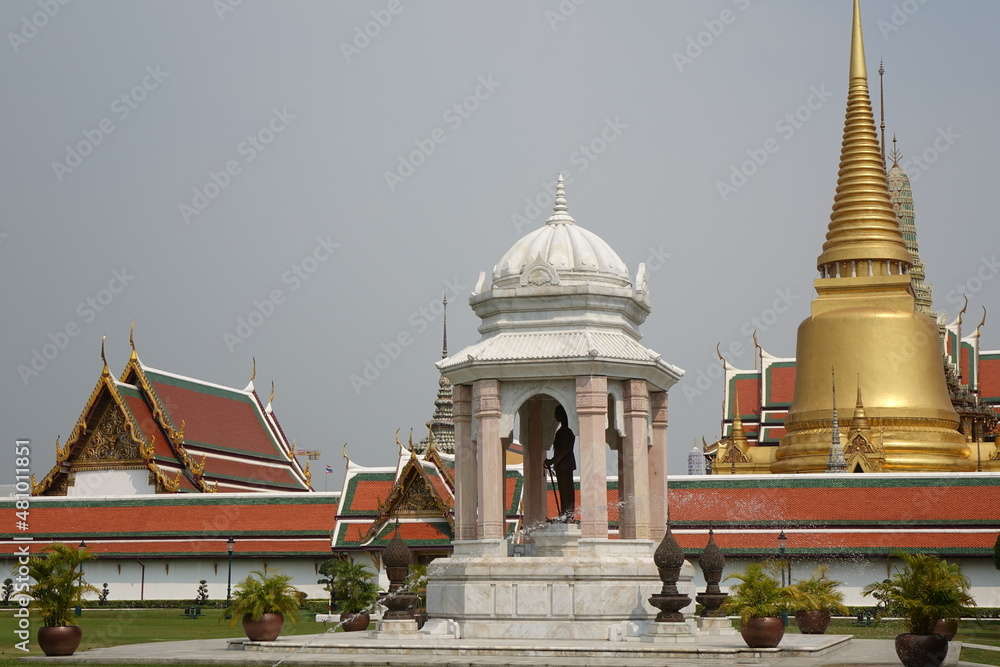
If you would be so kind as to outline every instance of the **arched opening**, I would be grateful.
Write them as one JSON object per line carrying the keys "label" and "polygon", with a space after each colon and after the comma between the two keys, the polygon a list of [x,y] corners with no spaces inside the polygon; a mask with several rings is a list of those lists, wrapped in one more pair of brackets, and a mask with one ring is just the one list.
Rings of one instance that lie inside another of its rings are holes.
{"label": "arched opening", "polygon": [[570,425],[573,406],[565,406],[550,394],[538,393],[526,398],[517,409],[514,428],[504,442],[511,463],[516,458],[515,450],[520,449],[520,457],[523,464],[523,529],[527,535],[570,510],[574,516],[569,520],[574,520],[579,503],[579,484],[576,479],[579,459],[577,436]]}

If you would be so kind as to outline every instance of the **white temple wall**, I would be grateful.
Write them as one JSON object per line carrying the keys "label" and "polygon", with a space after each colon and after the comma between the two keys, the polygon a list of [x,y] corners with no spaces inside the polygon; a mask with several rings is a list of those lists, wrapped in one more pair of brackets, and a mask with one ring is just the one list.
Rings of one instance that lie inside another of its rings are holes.
{"label": "white temple wall", "polygon": [[[790,558],[792,581],[809,577],[821,562],[829,568],[828,578],[844,582],[845,605],[873,606],[877,603],[872,597],[863,597],[861,591],[869,584],[889,578],[893,572],[892,566],[899,561],[882,557],[870,559],[862,555],[852,558],[818,559]],[[979,607],[1000,607],[1000,573],[995,569],[992,558],[946,558],[950,562],[957,562],[972,584],[971,594]],[[741,572],[752,559],[727,558],[720,587],[724,592],[728,591],[728,586],[739,582],[733,580],[725,581],[725,577],[735,572]],[[695,570],[694,583],[698,592],[704,592],[706,584],[696,557],[691,560]]]}
{"label": "white temple wall", "polygon": [[[227,589],[227,558],[170,559],[142,558],[138,560],[109,559],[88,562],[84,564],[85,580],[100,590],[105,582],[109,588],[108,600],[195,600],[200,579],[207,580],[210,600],[225,600]],[[322,559],[279,558],[259,559],[237,559],[233,559],[232,588],[254,570],[263,570],[266,562],[268,573],[279,571],[292,577],[291,584],[304,591],[309,598],[325,599],[328,594],[317,580],[324,577],[317,572]],[[8,559],[0,562],[0,568],[9,573],[17,561]],[[383,571],[378,582],[383,591],[389,585]],[[371,567],[370,561],[362,555],[359,561]],[[95,595],[87,599],[96,599]]]}

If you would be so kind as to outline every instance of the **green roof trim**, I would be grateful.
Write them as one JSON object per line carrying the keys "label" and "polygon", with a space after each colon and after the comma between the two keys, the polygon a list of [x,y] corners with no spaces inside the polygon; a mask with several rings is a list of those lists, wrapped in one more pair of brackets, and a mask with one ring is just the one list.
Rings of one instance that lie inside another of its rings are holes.
{"label": "green roof trim", "polygon": [[915,478],[911,477],[874,477],[867,475],[835,478],[820,474],[774,479],[761,478],[751,479],[729,479],[735,476],[707,476],[703,479],[670,480],[669,484],[670,490],[689,489],[770,489],[793,488],[881,488],[934,487],[976,486],[991,487],[1000,486],[1000,476],[994,477],[963,478],[957,475],[942,475],[934,477]]}

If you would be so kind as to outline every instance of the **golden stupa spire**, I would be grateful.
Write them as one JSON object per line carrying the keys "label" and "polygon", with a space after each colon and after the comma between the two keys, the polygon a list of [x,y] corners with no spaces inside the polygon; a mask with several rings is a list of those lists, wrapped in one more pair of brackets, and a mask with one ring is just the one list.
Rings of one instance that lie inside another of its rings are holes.
{"label": "golden stupa spire", "polygon": [[738,447],[744,454],[749,444],[744,429],[739,406],[738,395],[734,386],[734,415],[732,431],[732,443]]}
{"label": "golden stupa spire", "polygon": [[869,92],[860,14],[859,0],[855,0],[850,61],[849,92],[836,195],[822,254],[818,257],[818,267],[822,275],[829,278],[897,275],[908,271],[912,260],[901,234],[890,198],[880,143],[876,131]]}
{"label": "golden stupa spire", "polygon": [[858,375],[857,399],[854,413],[852,417],[851,426],[852,431],[865,431],[870,430],[870,424],[867,418],[864,407],[862,397],[862,392],[860,382],[860,372]]}

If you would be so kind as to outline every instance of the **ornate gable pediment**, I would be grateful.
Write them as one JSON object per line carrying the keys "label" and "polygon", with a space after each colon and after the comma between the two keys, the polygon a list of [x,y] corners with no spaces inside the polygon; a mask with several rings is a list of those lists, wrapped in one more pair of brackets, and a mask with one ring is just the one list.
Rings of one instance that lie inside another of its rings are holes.
{"label": "ornate gable pediment", "polygon": [[139,465],[144,464],[143,447],[140,441],[133,437],[125,416],[120,407],[111,401],[106,407],[94,428],[74,459],[74,463],[81,467],[99,467],[104,468],[126,464]]}
{"label": "ornate gable pediment", "polygon": [[430,481],[420,462],[413,456],[407,463],[385,501],[378,510],[378,517],[362,539],[361,543],[366,543],[378,535],[380,529],[394,516],[406,516],[420,518],[445,518],[453,529],[452,505],[449,499],[444,499]]}

